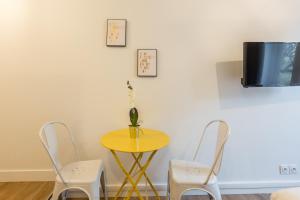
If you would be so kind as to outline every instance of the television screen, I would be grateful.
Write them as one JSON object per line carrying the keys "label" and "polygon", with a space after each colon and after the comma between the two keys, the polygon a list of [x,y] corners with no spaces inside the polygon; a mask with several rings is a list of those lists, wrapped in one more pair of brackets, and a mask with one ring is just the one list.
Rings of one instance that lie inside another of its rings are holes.
{"label": "television screen", "polygon": [[295,86],[300,85],[300,43],[296,42],[291,42],[287,43],[281,42],[244,42],[244,49],[243,74],[242,83],[244,87],[265,87],[288,86]]}

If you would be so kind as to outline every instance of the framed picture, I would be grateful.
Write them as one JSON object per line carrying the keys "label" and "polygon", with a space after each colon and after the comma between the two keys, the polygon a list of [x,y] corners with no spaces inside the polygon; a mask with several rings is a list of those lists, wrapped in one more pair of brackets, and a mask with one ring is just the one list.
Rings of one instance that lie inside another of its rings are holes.
{"label": "framed picture", "polygon": [[138,49],[137,52],[137,76],[140,77],[157,77],[157,49]]}
{"label": "framed picture", "polygon": [[106,41],[106,45],[109,47],[126,47],[126,36],[127,20],[125,19],[108,19],[107,22],[107,30]]}

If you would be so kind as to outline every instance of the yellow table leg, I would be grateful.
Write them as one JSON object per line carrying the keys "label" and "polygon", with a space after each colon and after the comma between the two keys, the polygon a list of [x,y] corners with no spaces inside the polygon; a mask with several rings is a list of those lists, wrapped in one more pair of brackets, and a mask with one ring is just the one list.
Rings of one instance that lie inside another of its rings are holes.
{"label": "yellow table leg", "polygon": [[[156,189],[147,175],[145,171],[144,176],[146,179],[146,180],[149,184],[155,194],[157,199],[160,200],[159,194],[158,193]],[[137,163],[140,169],[142,170],[142,167],[139,161],[139,157],[138,157],[133,153],[131,153],[136,162],[134,163]]]}
{"label": "yellow table leg", "polygon": [[[126,170],[124,166],[114,150],[111,150],[112,153],[118,165],[119,165],[123,172],[126,176],[129,181],[132,185],[133,186],[128,195],[126,199],[130,199],[131,195],[132,195],[133,191],[136,192],[137,195],[140,200],[144,200],[143,199],[139,191],[136,186],[139,181],[140,177],[139,179],[140,175],[138,178],[136,182],[135,183],[131,176]],[[150,161],[151,161],[151,160],[153,156],[152,155]],[[147,167],[148,166],[150,162],[148,163]]]}
{"label": "yellow table leg", "polygon": [[[137,178],[135,183],[132,184],[133,187],[132,188],[128,194],[127,198],[125,199],[129,200],[133,192],[135,191],[138,195],[139,196],[139,194],[138,194],[139,192],[137,193],[138,190],[137,187],[138,182],[140,181],[142,177],[145,173],[145,172],[152,160],[157,151],[158,150],[156,150],[152,152],[146,162],[144,166],[142,166],[141,171],[139,174],[138,178]],[[138,161],[139,165],[141,164]]]}
{"label": "yellow table leg", "polygon": [[[138,161],[140,161],[142,159],[143,155],[143,153],[139,153],[139,154],[136,158],[135,154],[133,154],[135,157],[135,161],[132,166],[128,173],[131,175],[131,174],[134,170],[134,169],[138,163]],[[114,198],[114,200],[118,200],[117,199],[119,196],[124,187],[128,181],[128,179],[126,176],[122,184]]]}

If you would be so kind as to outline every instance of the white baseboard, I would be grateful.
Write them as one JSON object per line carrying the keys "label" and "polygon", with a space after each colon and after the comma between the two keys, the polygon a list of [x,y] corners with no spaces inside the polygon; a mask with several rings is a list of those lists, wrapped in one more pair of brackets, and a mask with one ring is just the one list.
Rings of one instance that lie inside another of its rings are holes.
{"label": "white baseboard", "polygon": [[51,169],[36,169],[32,170],[0,170],[0,182],[20,182],[25,181],[23,182],[30,181],[50,181],[55,180],[55,174],[53,170]]}
{"label": "white baseboard", "polygon": [[[289,180],[285,181],[281,180],[271,180],[267,181],[220,181],[219,183],[221,190],[222,194],[243,194],[266,193],[270,193],[274,191],[282,188],[293,187],[300,187],[300,180]],[[53,181],[55,177],[55,174],[52,169],[37,169],[39,170],[33,169],[35,170],[0,170],[0,182],[8,182],[43,181]],[[154,184],[158,191],[160,195],[165,196],[166,194],[167,185],[164,183],[158,183]],[[119,184],[109,184],[108,187],[109,195],[112,196],[114,195],[120,186]],[[140,191],[145,191],[145,185],[140,183],[138,187]],[[129,189],[129,186],[127,186],[125,191]],[[153,195],[150,191],[149,195]],[[126,195],[126,192],[124,192],[123,195]],[[73,194],[77,195],[76,193]]]}

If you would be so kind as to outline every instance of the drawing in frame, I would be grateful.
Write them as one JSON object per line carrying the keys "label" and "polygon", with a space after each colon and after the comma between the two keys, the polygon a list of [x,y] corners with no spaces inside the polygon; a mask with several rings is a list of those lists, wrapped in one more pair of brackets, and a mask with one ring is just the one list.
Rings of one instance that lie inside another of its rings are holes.
{"label": "drawing in frame", "polygon": [[107,27],[106,42],[106,46],[109,47],[126,47],[126,38],[127,20],[125,19],[107,19]]}
{"label": "drawing in frame", "polygon": [[157,77],[157,49],[137,49],[137,76],[140,77]]}

